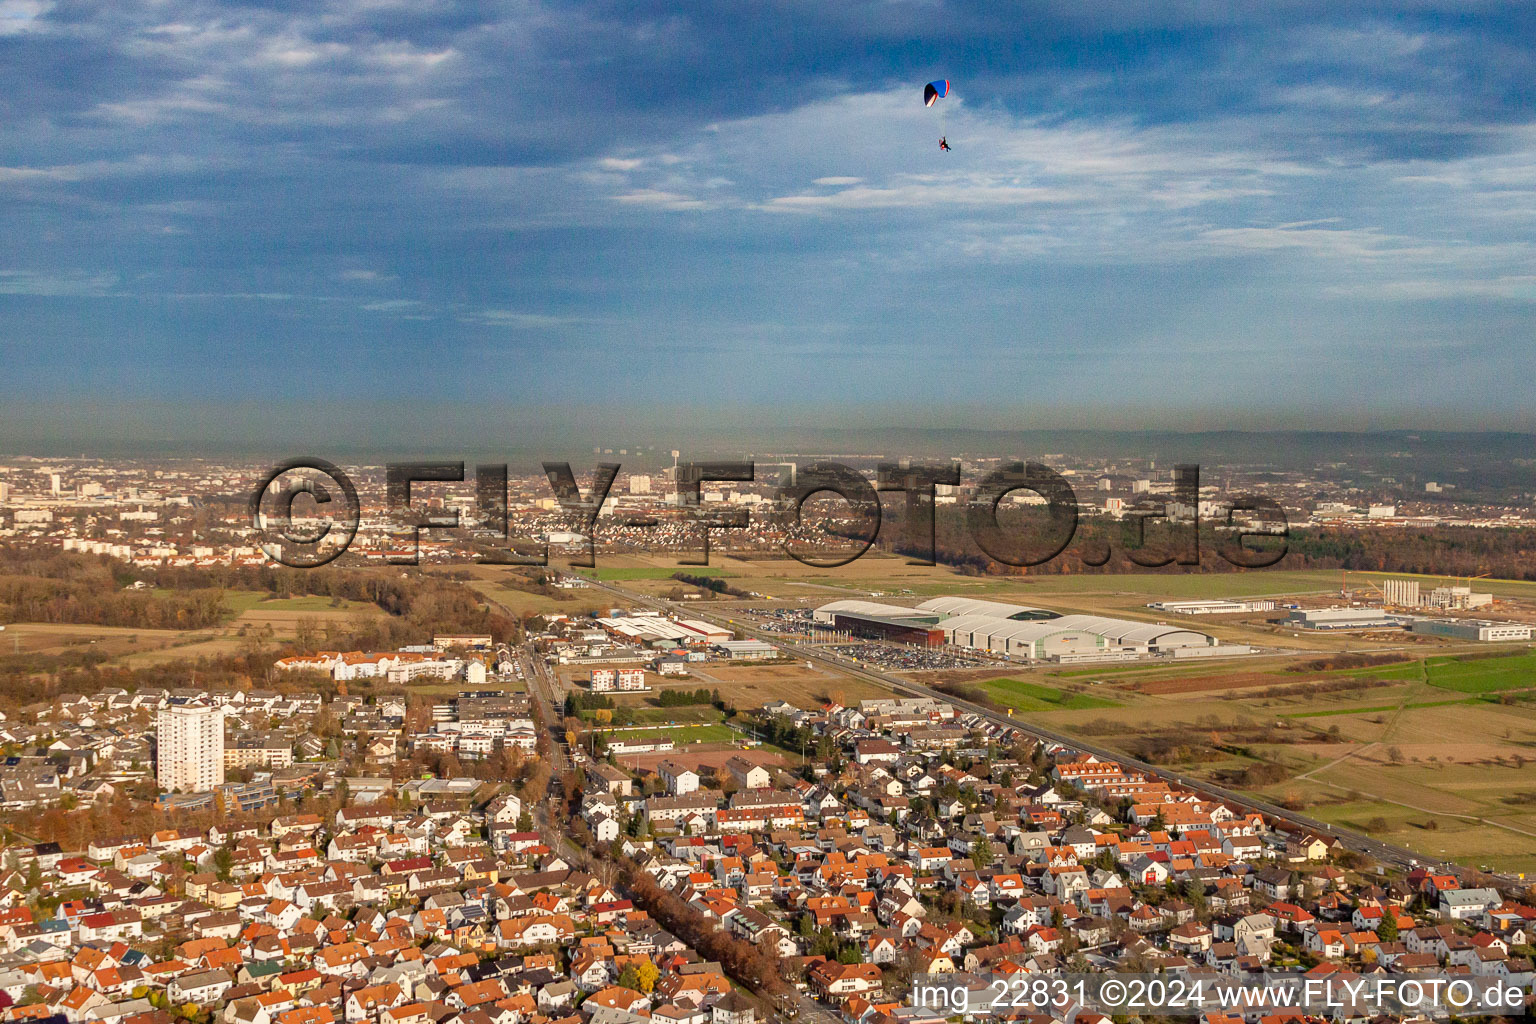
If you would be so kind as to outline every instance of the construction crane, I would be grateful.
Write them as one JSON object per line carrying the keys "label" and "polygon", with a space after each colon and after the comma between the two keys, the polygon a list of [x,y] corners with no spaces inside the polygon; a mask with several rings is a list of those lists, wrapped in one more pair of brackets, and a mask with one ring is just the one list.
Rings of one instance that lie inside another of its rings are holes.
{"label": "construction crane", "polygon": [[[1345,599],[1349,599],[1350,593],[1347,582],[1348,570],[1341,570],[1341,598]],[[1367,578],[1366,585],[1372,589],[1385,600],[1385,595],[1379,584]],[[1361,571],[1356,571],[1357,579],[1361,575]]]}
{"label": "construction crane", "polygon": [[1470,588],[1470,585],[1473,580],[1485,578],[1492,576],[1492,572],[1486,572],[1481,574],[1462,576],[1454,576],[1450,578],[1447,585],[1454,586],[1460,581],[1460,585]]}

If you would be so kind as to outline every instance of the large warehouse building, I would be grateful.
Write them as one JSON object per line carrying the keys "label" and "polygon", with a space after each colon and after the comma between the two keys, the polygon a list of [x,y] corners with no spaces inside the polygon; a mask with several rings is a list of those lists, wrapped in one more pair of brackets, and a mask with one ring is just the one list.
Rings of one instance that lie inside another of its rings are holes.
{"label": "large warehouse building", "polygon": [[1045,609],[959,597],[933,598],[912,608],[866,601],[835,601],[814,610],[814,620],[862,637],[937,646],[947,644],[986,651],[1023,660],[1087,658],[1122,653],[1164,653],[1216,646],[1217,641],[1208,634],[1186,628],[1089,615],[1062,615]]}
{"label": "large warehouse building", "polygon": [[813,612],[813,620],[864,639],[877,639],[933,647],[942,646],[946,641],[944,632],[937,627],[941,617],[937,614],[925,614],[911,608],[857,600],[843,600],[821,606]]}

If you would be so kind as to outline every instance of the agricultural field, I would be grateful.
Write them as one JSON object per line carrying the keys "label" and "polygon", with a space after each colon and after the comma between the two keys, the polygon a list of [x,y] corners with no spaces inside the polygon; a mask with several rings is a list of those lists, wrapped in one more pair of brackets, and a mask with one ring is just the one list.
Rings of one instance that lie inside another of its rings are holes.
{"label": "agricultural field", "polygon": [[508,613],[516,616],[540,614],[547,612],[574,610],[577,606],[571,602],[561,602],[555,598],[501,585],[489,580],[472,580],[468,585],[487,600],[506,609]]}
{"label": "agricultural field", "polygon": [[1077,711],[1120,706],[1117,702],[1085,693],[1078,693],[1012,678],[1000,678],[986,681],[979,684],[994,700],[1018,713],[1046,711]]}
{"label": "agricultural field", "polygon": [[322,645],[328,628],[347,632],[349,624],[365,617],[383,617],[386,613],[371,603],[339,600],[318,596],[269,599],[264,592],[232,591],[226,593],[226,602],[238,613],[233,619],[217,627],[176,632],[174,641],[145,649],[141,647],[123,653],[117,660],[127,667],[137,668],[163,664],[175,660],[225,656],[237,653],[254,644],[268,645],[292,640],[303,630],[312,631]]}
{"label": "agricultural field", "polygon": [[[787,597],[815,597],[815,589],[859,597],[878,590],[885,595],[921,598],[950,594],[1045,604],[1045,598],[1080,598],[1143,607],[1149,601],[1163,599],[1267,597],[1335,592],[1339,586],[1339,573],[1331,571],[1255,570],[1225,573],[1193,573],[1178,571],[1099,575],[1038,575],[991,577],[961,575],[944,566],[908,565],[906,558],[871,552],[843,567],[814,568],[788,558],[741,559],[712,552],[711,566],[748,581],[754,589],[763,590],[787,584],[803,588]],[[599,555],[599,573],[618,570],[625,560]],[[651,559],[668,576],[677,571],[696,573],[701,567],[686,567]],[[1531,596],[1536,599],[1536,585],[1529,586]]]}
{"label": "agricultural field", "polygon": [[1423,663],[1428,683],[1439,688],[1466,693],[1487,693],[1536,687],[1536,653],[1516,656],[1473,660],[1461,660],[1444,657],[1426,659]]}
{"label": "agricultural field", "polygon": [[137,629],[75,624],[29,623],[12,623],[0,633],[0,656],[16,654],[37,654],[51,656],[92,653],[114,658],[133,653],[154,651],[184,642],[189,631]]}
{"label": "agricultural field", "polygon": [[471,578],[467,584],[488,601],[501,606],[512,616],[534,615],[553,611],[577,615],[626,604],[609,594],[589,589],[557,590],[549,595],[534,592],[507,585],[507,581],[515,571],[504,566],[484,565],[463,566]]}
{"label": "agricultural field", "polygon": [[595,569],[578,569],[574,571],[584,575],[589,575],[601,581],[622,582],[645,580],[671,580],[675,574],[682,573],[695,576],[715,578],[724,578],[737,575],[722,568],[711,566],[679,566],[668,566],[599,567]]}
{"label": "agricultural field", "polygon": [[376,610],[371,603],[314,595],[306,595],[282,598],[275,598],[263,591],[235,591],[225,591],[223,602],[239,615],[249,612],[303,613],[307,614],[326,613],[332,614]]}
{"label": "agricultural field", "polygon": [[744,664],[732,664],[715,662],[690,664],[691,679],[679,682],[683,688],[705,686],[719,690],[723,701],[740,709],[754,708],[773,701],[783,700],[801,707],[812,708],[832,699],[844,704],[891,695],[887,687],[817,665],[809,668],[803,660]]}
{"label": "agricultural field", "polygon": [[281,642],[293,638],[304,623],[323,635],[327,624],[341,626],[359,616],[385,614],[373,605],[342,601],[342,607],[332,607],[327,598],[305,598],[270,601],[253,600],[259,595],[236,591],[226,599],[237,614],[226,623],[201,629],[181,630],[138,629],[76,624],[10,623],[0,635],[0,654],[29,653],[55,656],[90,651],[129,667],[143,667],[182,659],[235,654],[251,643]]}
{"label": "agricultural field", "polygon": [[1073,669],[1024,677],[1038,686],[1097,679],[1092,695],[1120,706],[1089,709],[1035,708],[1020,712],[1030,721],[1099,742],[1195,777],[1204,778],[1431,855],[1503,870],[1536,872],[1536,691],[1535,656],[1523,653],[1510,657],[1459,659],[1442,654],[1395,664],[1317,671],[1286,672],[1307,659],[1276,660],[1259,671],[1236,672],[1233,666],[1150,672]]}

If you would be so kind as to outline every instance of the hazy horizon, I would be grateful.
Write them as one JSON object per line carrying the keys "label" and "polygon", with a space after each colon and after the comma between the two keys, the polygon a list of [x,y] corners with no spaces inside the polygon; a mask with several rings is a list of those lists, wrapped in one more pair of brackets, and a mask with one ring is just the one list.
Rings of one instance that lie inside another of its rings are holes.
{"label": "hazy horizon", "polygon": [[0,456],[52,458],[215,457],[274,459],[309,454],[340,461],[378,461],[418,456],[467,460],[505,458],[514,462],[558,458],[589,459],[597,447],[663,456],[674,447],[695,458],[718,452],[767,456],[795,452],[959,457],[1056,451],[1120,458],[1154,457],[1166,462],[1219,458],[1251,462],[1336,458],[1409,449],[1416,456],[1450,457],[1473,445],[1479,458],[1536,459],[1536,429],[1491,429],[1476,426],[1262,421],[1251,425],[1168,412],[1123,416],[1100,425],[1091,417],[1060,412],[1020,413],[1017,419],[984,410],[969,410],[954,418],[898,417],[899,409],[799,409],[792,415],[732,415],[732,411],[708,409],[693,414],[641,408],[596,410],[436,404],[411,407],[408,416],[400,406],[220,404],[194,405],[102,405],[82,411],[63,424],[51,411],[10,404],[0,412]]}

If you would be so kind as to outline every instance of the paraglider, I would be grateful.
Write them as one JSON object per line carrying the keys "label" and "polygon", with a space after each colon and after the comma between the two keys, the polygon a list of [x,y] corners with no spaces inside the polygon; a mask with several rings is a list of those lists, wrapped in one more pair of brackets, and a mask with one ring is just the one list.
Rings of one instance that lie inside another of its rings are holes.
{"label": "paraglider", "polygon": [[[933,107],[939,100],[947,97],[949,90],[949,84],[948,79],[929,82],[924,89],[924,107]],[[944,123],[943,110],[941,107],[941,138],[938,147],[944,152],[948,152],[952,149],[947,142],[947,136],[944,132]]]}

